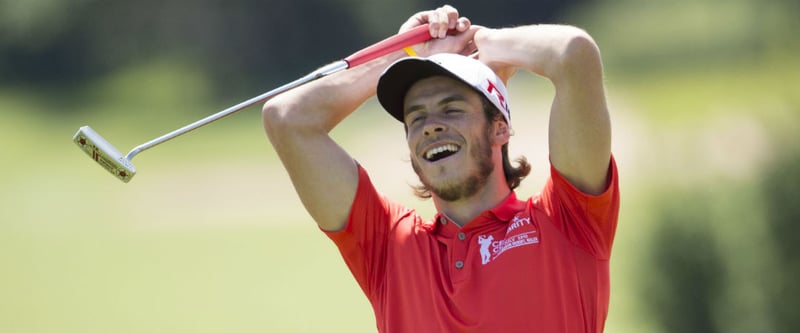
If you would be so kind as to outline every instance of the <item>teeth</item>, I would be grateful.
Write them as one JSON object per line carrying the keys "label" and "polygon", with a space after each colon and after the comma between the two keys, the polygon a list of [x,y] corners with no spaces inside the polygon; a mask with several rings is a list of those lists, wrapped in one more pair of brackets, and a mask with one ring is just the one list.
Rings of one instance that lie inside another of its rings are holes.
{"label": "teeth", "polygon": [[457,152],[459,148],[455,145],[451,144],[448,144],[443,146],[437,147],[426,152],[425,154],[425,158],[430,160],[431,159],[437,154],[447,151],[453,152]]}

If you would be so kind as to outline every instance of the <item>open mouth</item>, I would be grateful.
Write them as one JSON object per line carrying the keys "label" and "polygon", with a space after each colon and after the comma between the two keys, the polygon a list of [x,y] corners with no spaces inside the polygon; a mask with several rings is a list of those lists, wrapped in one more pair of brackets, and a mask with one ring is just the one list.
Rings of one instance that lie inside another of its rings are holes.
{"label": "open mouth", "polygon": [[437,147],[436,147],[425,152],[424,159],[430,162],[435,162],[443,159],[453,155],[459,151],[460,147],[456,145],[452,144],[449,144]]}

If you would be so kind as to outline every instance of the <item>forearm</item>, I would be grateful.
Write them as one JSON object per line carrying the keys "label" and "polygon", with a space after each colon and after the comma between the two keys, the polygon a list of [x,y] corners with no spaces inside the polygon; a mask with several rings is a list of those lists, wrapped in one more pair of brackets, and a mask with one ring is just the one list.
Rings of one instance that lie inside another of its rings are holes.
{"label": "forearm", "polygon": [[392,61],[398,59],[406,53],[399,51],[356,67],[328,76],[286,92],[268,101],[263,108],[263,119],[267,130],[281,130],[279,127],[295,131],[316,131],[327,133],[368,99],[374,95],[378,78],[383,69]]}
{"label": "forearm", "polygon": [[[376,94],[377,83],[381,73],[388,65],[406,55],[405,51],[397,51],[351,69],[341,72],[294,89],[268,101],[263,108],[263,117],[265,128],[269,134],[282,129],[305,130],[318,133],[327,133],[368,99]],[[429,24],[429,33],[434,40],[415,45],[420,56],[426,56],[441,52],[468,53],[475,49],[470,46],[476,29],[471,29],[469,20],[459,16],[455,8],[445,5],[435,10],[419,12],[407,20],[400,28],[401,33],[423,24]]]}
{"label": "forearm", "polygon": [[558,85],[562,80],[576,77],[585,74],[588,69],[597,73],[601,70],[599,51],[593,39],[584,31],[576,27],[561,25],[529,25],[519,27],[499,29],[481,29],[474,37],[480,53],[480,59],[506,76],[505,80],[519,69],[527,70],[547,78]]}

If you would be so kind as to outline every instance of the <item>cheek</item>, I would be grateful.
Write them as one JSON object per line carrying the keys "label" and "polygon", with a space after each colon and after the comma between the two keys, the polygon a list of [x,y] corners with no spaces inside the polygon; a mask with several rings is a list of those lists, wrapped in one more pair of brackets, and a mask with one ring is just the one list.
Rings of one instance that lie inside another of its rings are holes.
{"label": "cheek", "polygon": [[413,129],[407,129],[406,132],[406,138],[407,144],[409,148],[412,152],[415,150],[413,149],[419,140],[417,139],[421,136],[416,132],[419,132]]}
{"label": "cheek", "polygon": [[410,161],[414,163],[417,158],[416,153],[416,149],[415,144],[413,140],[409,138],[407,138],[407,144]]}

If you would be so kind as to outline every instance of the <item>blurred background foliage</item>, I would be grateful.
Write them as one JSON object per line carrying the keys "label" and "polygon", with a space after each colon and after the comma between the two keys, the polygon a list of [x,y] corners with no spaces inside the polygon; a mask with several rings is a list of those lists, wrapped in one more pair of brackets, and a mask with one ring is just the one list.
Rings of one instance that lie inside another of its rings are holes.
{"label": "blurred background foliage", "polygon": [[[399,1],[395,2],[342,0],[332,1],[260,1],[246,0],[224,1],[215,0],[185,1],[181,0],[107,1],[86,0],[76,1],[45,0],[27,1],[3,0],[0,18],[2,26],[0,73],[5,81],[34,84],[60,84],[81,83],[93,80],[125,67],[146,63],[166,57],[172,57],[201,69],[211,80],[215,97],[231,96],[294,79],[298,74],[342,57],[372,42],[393,34],[410,13],[440,5],[430,1]],[[518,0],[493,3],[490,7],[508,7],[519,11],[489,10],[479,1],[466,1],[457,5],[464,11],[474,13],[481,24],[492,26],[546,21],[553,18],[560,8],[576,0],[562,2],[542,1],[533,9],[522,11],[528,4]]]}
{"label": "blurred background foliage", "polygon": [[[295,78],[391,34],[414,12],[442,5],[433,1],[239,1],[0,0],[0,115],[0,149],[0,332],[347,332],[375,330],[371,310],[328,240],[310,222],[262,131],[258,110],[250,110],[145,153],[134,161],[141,173],[129,184],[121,184],[87,159],[69,140],[79,126],[89,124],[122,150]],[[612,264],[612,301],[606,332],[799,332],[800,261],[794,251],[798,237],[800,170],[800,57],[799,0],[543,1],[502,0],[493,2],[463,1],[451,3],[476,24],[495,27],[534,23],[568,23],[588,29],[602,49],[614,129],[614,150],[621,172],[623,202]],[[431,204],[413,199],[407,184],[414,183],[400,129],[371,100],[333,133],[370,171],[383,191],[428,215]],[[519,191],[530,196],[543,184],[546,165],[546,112],[553,90],[543,79],[520,73],[510,84],[517,134],[510,147],[534,161],[534,173]]]}

